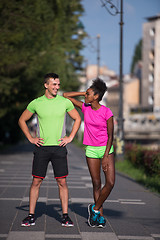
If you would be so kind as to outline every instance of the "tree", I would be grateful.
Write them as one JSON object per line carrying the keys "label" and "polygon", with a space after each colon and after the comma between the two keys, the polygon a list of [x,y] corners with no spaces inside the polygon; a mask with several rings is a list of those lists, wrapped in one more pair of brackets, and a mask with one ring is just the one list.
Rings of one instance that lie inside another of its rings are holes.
{"label": "tree", "polygon": [[[77,34],[77,29],[79,18],[82,14],[84,10],[81,4],[81,0],[72,0],[68,1],[62,0],[36,0],[32,1],[28,0],[0,0],[0,14],[1,18],[0,27],[0,56],[1,54],[0,68],[0,125],[3,126],[0,133],[0,138],[4,141],[8,135],[11,142],[19,140],[19,129],[17,123],[20,114],[31,100],[39,95],[43,93],[43,76],[49,72],[54,72],[59,73],[62,84],[62,88],[66,90],[75,90],[78,86],[76,71],[80,66],[83,59],[80,55],[80,51],[83,47],[82,40],[85,35],[84,33],[80,38]],[[70,58],[70,52],[75,51],[74,62]]]}
{"label": "tree", "polygon": [[134,69],[137,62],[142,59],[142,40],[143,39],[139,40],[138,44],[135,46],[133,58],[132,57],[131,69],[130,70],[132,74],[134,73]]}

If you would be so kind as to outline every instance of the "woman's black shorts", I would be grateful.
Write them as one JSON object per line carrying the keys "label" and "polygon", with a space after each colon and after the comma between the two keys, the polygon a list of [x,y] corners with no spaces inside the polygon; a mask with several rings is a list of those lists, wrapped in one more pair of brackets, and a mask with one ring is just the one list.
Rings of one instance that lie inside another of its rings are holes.
{"label": "woman's black shorts", "polygon": [[67,154],[67,150],[66,147],[54,146],[43,146],[39,147],[35,146],[33,162],[32,170],[32,174],[34,177],[45,178],[47,170],[48,164],[51,161],[54,173],[55,178],[59,178],[66,177],[68,174]]}

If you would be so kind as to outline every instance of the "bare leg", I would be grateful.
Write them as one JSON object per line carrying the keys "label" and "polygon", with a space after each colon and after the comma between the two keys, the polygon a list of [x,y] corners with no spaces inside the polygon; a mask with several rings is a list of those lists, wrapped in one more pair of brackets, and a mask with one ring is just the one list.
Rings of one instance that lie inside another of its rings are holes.
{"label": "bare leg", "polygon": [[37,201],[39,196],[39,192],[40,186],[43,180],[40,178],[33,178],[33,179],[30,190],[30,202],[29,213],[34,214],[35,212],[36,203]]}
{"label": "bare leg", "polygon": [[[100,173],[101,167],[101,163],[100,159],[90,158],[86,157],[87,162],[90,174],[92,179],[93,189],[93,195],[95,203],[96,203],[97,199],[98,199],[101,192],[101,178]],[[103,215],[103,211],[102,207],[98,210],[100,210],[101,215]]]}
{"label": "bare leg", "polygon": [[102,206],[102,205],[109,195],[112,190],[114,186],[115,180],[115,167],[114,158],[114,154],[110,154],[108,158],[108,164],[106,172],[105,170],[103,171],[105,176],[105,184],[100,193],[99,197],[96,202],[94,209],[97,210],[99,210]]}
{"label": "bare leg", "polygon": [[68,188],[66,180],[66,178],[57,178],[57,180],[56,178],[59,189],[59,195],[62,207],[62,213],[65,214],[63,213],[68,213]]}

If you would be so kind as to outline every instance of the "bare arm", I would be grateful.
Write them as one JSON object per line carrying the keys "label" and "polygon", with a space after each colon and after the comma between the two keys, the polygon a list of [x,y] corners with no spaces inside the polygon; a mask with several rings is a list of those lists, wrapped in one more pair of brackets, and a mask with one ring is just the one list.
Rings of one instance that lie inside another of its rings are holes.
{"label": "bare arm", "polygon": [[74,109],[68,112],[69,116],[74,120],[74,124],[72,128],[72,130],[69,136],[68,137],[66,136],[63,138],[62,138],[58,140],[62,142],[58,145],[60,146],[64,146],[72,141],[77,132],[79,128],[81,123],[81,119],[79,114],[77,110],[74,107]]}
{"label": "bare arm", "polygon": [[69,99],[75,106],[81,109],[82,109],[83,102],[78,100],[72,97],[83,96],[85,96],[85,92],[65,92],[67,93],[63,93],[63,95],[64,97]]}
{"label": "bare arm", "polygon": [[107,125],[108,139],[106,147],[105,153],[102,160],[102,167],[103,171],[107,171],[108,165],[108,158],[110,149],[112,145],[113,141],[114,128],[113,117],[109,118],[107,121]]}
{"label": "bare arm", "polygon": [[32,113],[26,109],[22,114],[19,119],[18,123],[23,132],[27,138],[31,143],[36,145],[38,146],[43,145],[43,139],[41,138],[35,137],[34,139],[31,135],[29,129],[26,123],[32,116],[34,114]]}
{"label": "bare arm", "polygon": [[110,149],[113,143],[113,139],[114,129],[113,117],[110,117],[107,121],[107,125],[108,139],[106,148],[105,155],[108,156]]}

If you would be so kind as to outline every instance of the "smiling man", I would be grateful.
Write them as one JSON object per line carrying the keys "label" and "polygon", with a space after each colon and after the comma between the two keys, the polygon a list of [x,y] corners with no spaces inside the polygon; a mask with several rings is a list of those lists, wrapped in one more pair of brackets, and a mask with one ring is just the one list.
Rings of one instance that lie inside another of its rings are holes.
{"label": "smiling man", "polygon": [[[19,125],[25,135],[30,142],[35,145],[32,172],[33,179],[30,190],[30,200],[29,215],[22,221],[21,226],[28,226],[35,225],[35,211],[36,203],[38,199],[40,186],[42,182],[46,175],[48,164],[51,160],[55,178],[59,189],[59,194],[62,207],[62,226],[73,226],[73,222],[68,215],[68,188],[66,180],[66,176],[68,175],[67,152],[66,145],[72,141],[75,135],[79,128],[81,121],[81,119],[77,111],[74,107],[71,101],[57,94],[60,87],[60,83],[59,76],[54,73],[50,73],[45,75],[44,80],[45,94],[29,103],[26,110],[22,114],[19,119]],[[26,122],[31,118],[33,114],[37,114],[38,119],[37,137],[32,137]],[[74,122],[70,135],[66,137],[65,126],[65,116],[67,112]]]}

